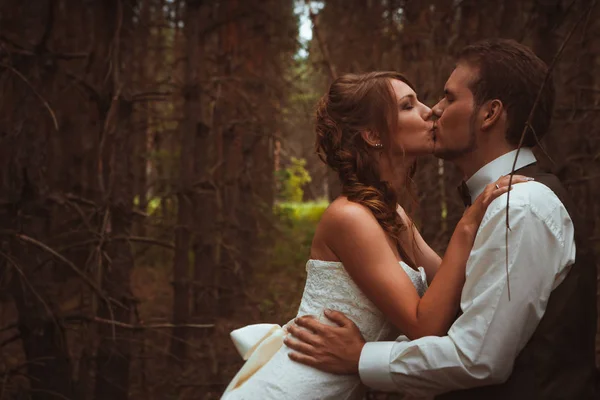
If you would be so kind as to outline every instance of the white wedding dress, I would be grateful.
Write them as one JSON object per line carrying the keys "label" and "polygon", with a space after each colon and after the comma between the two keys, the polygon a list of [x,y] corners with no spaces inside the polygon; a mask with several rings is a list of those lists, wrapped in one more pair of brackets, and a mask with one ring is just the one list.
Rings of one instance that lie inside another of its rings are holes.
{"label": "white wedding dress", "polygon": [[[222,400],[256,400],[283,399],[287,400],[300,399],[304,400],[329,399],[362,399],[365,389],[357,375],[337,375],[323,372],[311,367],[292,361],[288,356],[290,349],[282,343],[287,332],[277,325],[258,324],[248,326],[232,332],[231,336],[242,357],[248,360],[231,382],[223,395]],[[297,316],[314,315],[323,323],[333,324],[322,315],[325,308],[341,311],[357,325],[366,341],[376,341],[388,338],[392,327],[383,314],[361,291],[349,276],[340,262],[309,260],[306,266],[307,278],[303,295]],[[399,267],[403,268],[413,283],[419,295],[422,296],[427,288],[427,283],[423,267],[416,271],[401,261]]]}

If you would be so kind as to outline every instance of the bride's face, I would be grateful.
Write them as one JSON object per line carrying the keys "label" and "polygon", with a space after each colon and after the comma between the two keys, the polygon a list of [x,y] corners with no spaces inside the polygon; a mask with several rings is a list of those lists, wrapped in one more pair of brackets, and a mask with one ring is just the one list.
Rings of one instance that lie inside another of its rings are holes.
{"label": "bride's face", "polygon": [[432,154],[434,149],[433,121],[431,119],[431,109],[419,101],[414,90],[404,82],[397,80],[392,80],[392,87],[397,103],[397,121],[396,126],[390,133],[388,148],[392,156],[416,156]]}

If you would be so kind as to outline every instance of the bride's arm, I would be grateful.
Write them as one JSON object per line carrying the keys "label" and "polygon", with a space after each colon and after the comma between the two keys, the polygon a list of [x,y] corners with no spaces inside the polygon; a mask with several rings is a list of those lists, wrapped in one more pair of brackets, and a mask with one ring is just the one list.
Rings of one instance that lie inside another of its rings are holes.
{"label": "bride's arm", "polygon": [[422,237],[416,226],[407,215],[404,209],[400,206],[398,206],[397,211],[406,226],[411,228],[406,230],[402,234],[402,245],[415,262],[417,266],[423,267],[426,273],[428,283],[431,283],[440,266],[442,259],[427,243]]}
{"label": "bride's arm", "polygon": [[458,311],[460,296],[465,279],[465,268],[480,222],[490,202],[501,194],[507,191],[506,187],[495,189],[489,184],[484,192],[467,211],[456,227],[438,271],[425,295],[420,299],[409,277],[398,265],[396,257],[388,243],[388,237],[375,218],[366,207],[351,203],[331,211],[328,216],[329,221],[324,225],[326,241],[331,249],[338,257],[353,280],[365,294],[387,317],[399,330],[411,339],[434,335],[445,335]]}
{"label": "bride's arm", "polygon": [[326,225],[333,229],[325,234],[328,245],[338,257],[353,280],[365,294],[386,316],[400,331],[411,339],[427,336],[445,334],[457,313],[460,295],[465,277],[465,266],[477,229],[459,224],[454,233],[442,264],[432,283],[424,296],[420,298],[411,280],[399,265],[396,257],[388,243],[387,235],[367,208],[357,204],[348,204],[330,211]]}

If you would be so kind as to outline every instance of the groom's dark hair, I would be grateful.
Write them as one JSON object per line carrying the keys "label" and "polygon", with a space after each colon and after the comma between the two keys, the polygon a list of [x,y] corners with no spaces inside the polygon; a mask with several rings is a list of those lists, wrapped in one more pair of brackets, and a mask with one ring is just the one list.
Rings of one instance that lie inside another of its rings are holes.
{"label": "groom's dark hair", "polygon": [[[476,106],[482,106],[486,101],[497,99],[501,101],[507,113],[507,125],[506,140],[513,145],[518,145],[529,115],[548,72],[548,66],[529,48],[513,40],[501,39],[491,39],[478,42],[464,48],[458,55],[458,63],[465,62],[470,66],[478,69],[478,77],[471,82],[470,88],[474,96]],[[550,76],[544,85],[529,128],[524,136],[523,146],[534,147],[548,130],[554,105],[555,95],[554,84]]]}

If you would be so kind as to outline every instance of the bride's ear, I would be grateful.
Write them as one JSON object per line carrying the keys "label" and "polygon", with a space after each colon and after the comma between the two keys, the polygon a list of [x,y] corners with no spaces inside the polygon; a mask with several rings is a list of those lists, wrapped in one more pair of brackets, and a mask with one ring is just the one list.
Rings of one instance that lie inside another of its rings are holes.
{"label": "bride's ear", "polygon": [[368,130],[366,130],[361,132],[361,136],[364,141],[371,147],[376,148],[382,148],[383,146],[381,139],[378,133]]}
{"label": "bride's ear", "polygon": [[491,129],[495,125],[501,120],[503,119],[503,115],[505,114],[505,110],[502,101],[495,99],[488,102],[482,109],[483,117],[481,126],[481,130],[484,131]]}

